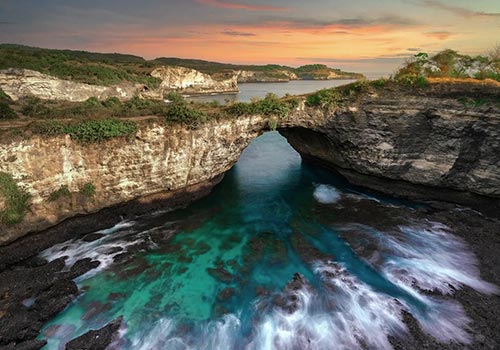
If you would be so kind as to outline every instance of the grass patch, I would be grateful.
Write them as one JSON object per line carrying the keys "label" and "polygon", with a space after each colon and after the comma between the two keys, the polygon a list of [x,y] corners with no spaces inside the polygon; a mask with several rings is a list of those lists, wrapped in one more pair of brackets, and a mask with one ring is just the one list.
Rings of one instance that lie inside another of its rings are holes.
{"label": "grass patch", "polygon": [[500,106],[500,97],[494,98],[468,98],[464,97],[457,100],[466,107],[475,108],[479,108],[485,106]]}
{"label": "grass patch", "polygon": [[5,208],[0,213],[0,220],[3,224],[10,225],[14,225],[22,221],[29,209],[29,202],[31,195],[19,187],[11,175],[0,171],[0,194],[5,202]]}
{"label": "grass patch", "polygon": [[49,195],[48,200],[52,202],[64,197],[68,197],[72,194],[71,193],[66,185],[62,186],[58,189],[59,190],[54,191]]}
{"label": "grass patch", "polygon": [[306,105],[310,107],[334,107],[339,105],[342,100],[342,96],[339,90],[335,89],[323,89],[307,96],[306,101]]}
{"label": "grass patch", "polygon": [[268,117],[286,118],[295,102],[298,106],[299,100],[291,100],[287,101],[278,97],[277,95],[270,93],[263,99],[253,101],[249,103],[237,102],[225,107],[225,111],[231,115],[235,116],[250,115],[262,115]]}
{"label": "grass patch", "polygon": [[14,119],[18,117],[17,113],[10,107],[9,103],[8,103],[5,101],[0,100],[0,120],[5,120]]}
{"label": "grass patch", "polygon": [[406,74],[404,75],[396,76],[395,81],[403,85],[410,87],[419,88],[423,88],[427,87],[429,83],[426,77],[420,74]]}
{"label": "grass patch", "polygon": [[54,136],[58,135],[69,134],[74,141],[84,144],[103,142],[113,138],[127,136],[133,134],[137,131],[137,124],[133,121],[113,119],[98,119],[96,120],[90,120],[77,123],[66,123],[62,121],[54,120],[41,121],[37,122],[33,125],[33,131],[37,134],[47,136]]}
{"label": "grass patch", "polygon": [[96,191],[96,190],[95,186],[91,183],[87,183],[81,188],[80,193],[86,196],[91,197],[95,195]]}

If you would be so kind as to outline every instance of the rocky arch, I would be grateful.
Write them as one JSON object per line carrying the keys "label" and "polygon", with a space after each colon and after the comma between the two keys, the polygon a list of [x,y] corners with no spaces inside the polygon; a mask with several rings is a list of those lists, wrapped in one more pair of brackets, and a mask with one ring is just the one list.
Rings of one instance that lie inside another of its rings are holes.
{"label": "rocky arch", "polygon": [[[471,107],[461,102],[458,96],[499,96],[500,87],[461,88],[441,84],[428,87],[425,91],[408,89],[384,89],[364,94],[343,105],[329,108],[307,107],[303,102],[286,118],[279,120],[277,127],[304,159],[320,162],[340,173],[353,183],[375,190],[392,194],[481,205],[498,210],[500,194],[500,113],[498,104]],[[0,244],[6,244],[35,231],[42,232],[52,227],[67,236],[108,226],[117,216],[147,211],[158,205],[177,205],[194,200],[206,194],[236,162],[246,146],[269,128],[268,117],[253,115],[232,119],[213,120],[194,130],[179,125],[167,127],[159,121],[150,120],[142,126],[133,140],[116,139],[102,144],[85,146],[75,143],[67,136],[48,138],[34,136],[27,140],[15,141],[0,147],[0,171],[11,174],[32,196],[31,211],[20,224],[12,227],[1,227]],[[47,201],[48,195],[65,185],[71,193],[62,201]],[[85,197],[80,190],[87,183],[94,184],[97,193],[91,198]]]}

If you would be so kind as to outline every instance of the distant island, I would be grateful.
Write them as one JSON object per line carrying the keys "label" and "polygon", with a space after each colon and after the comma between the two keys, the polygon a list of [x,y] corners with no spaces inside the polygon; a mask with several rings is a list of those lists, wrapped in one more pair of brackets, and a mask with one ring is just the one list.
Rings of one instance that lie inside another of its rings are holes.
{"label": "distant island", "polygon": [[[0,44],[0,79],[4,85],[9,85],[8,80],[19,82],[25,81],[29,85],[34,82],[50,81],[52,86],[56,85],[65,91],[72,89],[67,82],[79,83],[93,85],[86,90],[94,90],[97,85],[104,96],[120,96],[121,92],[124,97],[148,90],[151,98],[160,98],[166,93],[173,91],[190,94],[238,93],[238,83],[259,82],[263,83],[274,82],[285,82],[297,80],[363,79],[363,74],[347,72],[320,64],[307,65],[296,68],[279,65],[238,65],[191,59],[171,58],[164,57],[148,60],[138,56],[114,53],[96,53],[80,51],[47,49],[11,44]],[[106,91],[105,87],[117,87],[118,91]],[[79,86],[80,91],[86,88]]]}

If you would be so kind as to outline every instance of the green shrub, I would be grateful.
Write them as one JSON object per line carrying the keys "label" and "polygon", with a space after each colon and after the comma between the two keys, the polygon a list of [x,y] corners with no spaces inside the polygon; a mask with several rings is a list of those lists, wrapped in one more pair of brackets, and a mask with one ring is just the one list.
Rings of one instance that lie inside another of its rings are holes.
{"label": "green shrub", "polygon": [[428,81],[426,77],[422,75],[408,74],[407,74],[400,76],[396,77],[396,81],[401,84],[404,85],[411,87],[422,88],[426,87],[428,85]]}
{"label": "green shrub", "polygon": [[47,104],[40,99],[36,97],[27,97],[21,101],[24,105],[21,111],[23,115],[31,117],[45,117],[49,116],[51,111]]}
{"label": "green shrub", "polygon": [[2,101],[2,100],[7,102],[11,102],[12,101],[10,97],[11,96],[8,96],[0,87],[0,101]]}
{"label": "green shrub", "polygon": [[306,105],[309,106],[334,107],[339,105],[342,99],[340,92],[336,89],[324,89],[312,94],[306,97]]}
{"label": "green shrub", "polygon": [[33,131],[34,133],[46,136],[54,136],[58,135],[65,134],[67,125],[62,122],[58,120],[47,120],[43,121],[39,121],[32,124]]}
{"label": "green shrub", "polygon": [[[280,99],[276,94],[268,93],[264,99],[252,99],[251,103],[236,102],[226,107],[225,111],[232,115],[237,116],[257,114],[269,117],[285,118],[290,112],[293,101],[287,101]],[[298,105],[298,99],[297,101],[297,107]]]}
{"label": "green shrub", "polygon": [[6,101],[0,100],[0,120],[5,119],[14,119],[18,117],[17,114],[10,106]]}
{"label": "green shrub", "polygon": [[389,81],[389,79],[383,78],[379,78],[381,79],[374,80],[369,83],[375,87],[376,87],[380,88],[386,86]]}
{"label": "green shrub", "polygon": [[33,126],[33,131],[38,134],[48,136],[52,136],[65,134],[69,134],[74,140],[84,144],[102,142],[112,138],[131,135],[137,131],[137,125],[133,121],[113,119],[99,119],[86,121],[75,124],[70,123],[66,124],[61,121],[53,120],[36,122]]}
{"label": "green shrub", "polygon": [[186,102],[182,95],[178,93],[174,92],[170,92],[163,97],[171,102],[171,103],[176,104],[182,104]]}
{"label": "green shrub", "polygon": [[102,142],[112,138],[131,135],[137,131],[137,125],[132,121],[112,119],[101,119],[97,120],[91,120],[76,124],[70,124],[66,126],[65,133],[69,134],[72,139],[84,144]]}
{"label": "green shrub", "polygon": [[287,98],[285,101],[292,110],[298,108],[300,105],[301,99],[297,97],[287,97]]}
{"label": "green shrub", "polygon": [[236,103],[231,104],[226,107],[225,110],[232,115],[236,116],[249,115],[255,113],[254,106],[254,105],[247,103],[240,102],[236,102]]}
{"label": "green shrub", "polygon": [[95,186],[91,183],[87,183],[81,188],[80,193],[89,197],[95,196],[96,190]]}
{"label": "green shrub", "polygon": [[275,116],[281,118],[287,117],[290,112],[290,107],[284,102],[275,94],[269,93],[264,99],[257,101],[259,102],[254,102],[256,111],[266,116]]}
{"label": "green shrub", "polygon": [[54,191],[49,195],[48,200],[52,202],[64,197],[68,197],[72,194],[71,193],[66,185],[62,185],[58,190]]}
{"label": "green shrub", "polygon": [[4,201],[5,207],[0,213],[0,221],[7,225],[13,225],[22,221],[29,208],[29,201],[31,197],[30,194],[20,188],[9,173],[0,172],[0,194]]}
{"label": "green shrub", "polygon": [[122,106],[122,102],[116,97],[110,97],[105,100],[101,102],[102,106],[106,108],[117,109],[121,107]]}
{"label": "green shrub", "polygon": [[134,97],[126,102],[124,106],[126,109],[133,110],[137,110],[146,109],[154,107],[155,102],[151,100],[141,98],[137,96],[134,96]]}
{"label": "green shrub", "polygon": [[101,102],[95,97],[90,97],[84,102],[84,106],[87,107],[97,107],[101,106]]}
{"label": "green shrub", "polygon": [[172,103],[166,111],[165,118],[167,122],[180,122],[189,124],[193,126],[197,126],[202,122],[206,121],[207,115],[201,111],[193,109],[186,104],[182,103],[183,104],[176,104]]}
{"label": "green shrub", "polygon": [[278,120],[274,118],[272,118],[268,120],[268,126],[271,131],[276,131],[278,124]]}

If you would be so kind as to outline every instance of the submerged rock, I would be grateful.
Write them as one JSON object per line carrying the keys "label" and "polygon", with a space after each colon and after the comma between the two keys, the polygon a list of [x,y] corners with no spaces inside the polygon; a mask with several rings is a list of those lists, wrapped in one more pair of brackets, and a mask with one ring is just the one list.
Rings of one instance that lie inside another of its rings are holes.
{"label": "submerged rock", "polygon": [[65,350],[103,350],[107,348],[111,343],[117,340],[118,334],[123,318],[124,317],[119,317],[108,324],[102,328],[98,330],[92,330],[73,340],[66,344]]}
{"label": "submerged rock", "polygon": [[13,349],[30,349],[42,343],[35,340],[45,323],[65,308],[79,294],[78,289],[73,279],[99,265],[89,259],[79,260],[69,272],[65,270],[64,258],[60,258],[48,263],[32,266],[20,266],[0,272],[0,346],[14,346]]}

